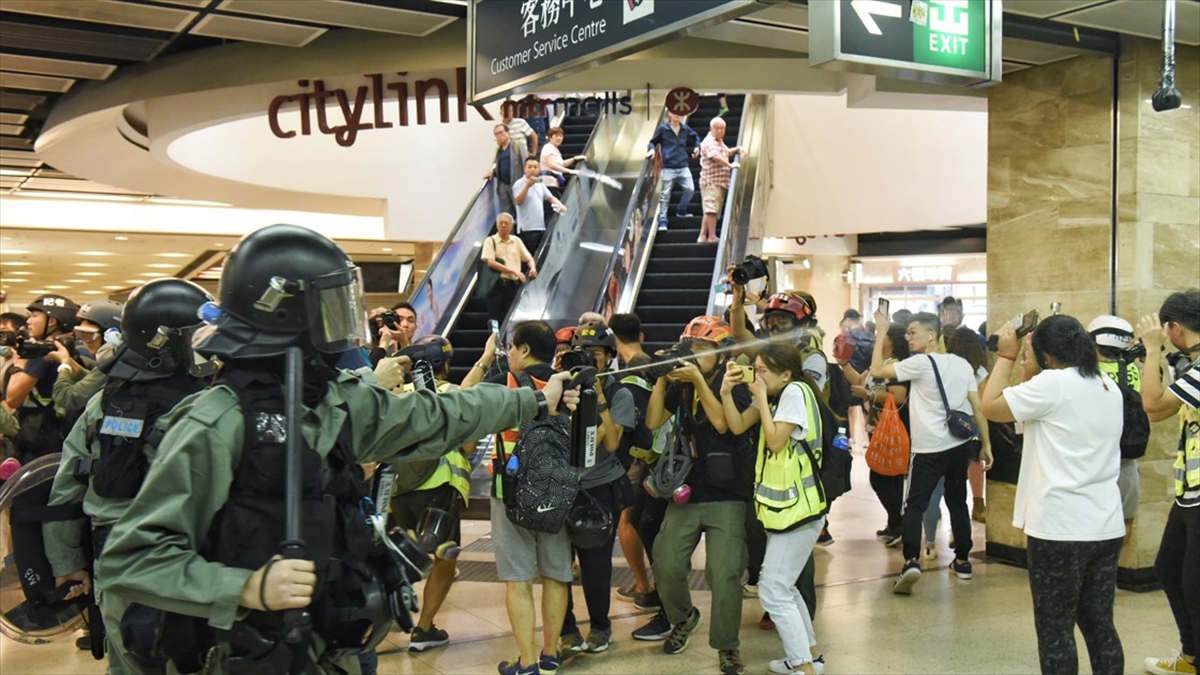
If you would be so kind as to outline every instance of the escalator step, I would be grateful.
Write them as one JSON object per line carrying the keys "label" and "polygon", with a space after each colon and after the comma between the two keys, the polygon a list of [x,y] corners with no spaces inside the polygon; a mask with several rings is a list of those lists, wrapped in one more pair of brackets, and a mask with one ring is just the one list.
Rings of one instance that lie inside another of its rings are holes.
{"label": "escalator step", "polygon": [[693,258],[688,257],[668,258],[653,261],[653,271],[657,273],[690,273],[705,272],[711,274],[714,263],[714,258],[710,256]]}
{"label": "escalator step", "polygon": [[[690,239],[690,243],[660,243],[657,239],[651,253],[652,257],[647,268],[653,271],[655,257],[662,255],[664,257],[681,257],[698,258],[707,256],[711,259],[715,259],[715,244],[705,243],[696,243],[695,239],[699,230],[669,230],[665,233],[660,232],[659,234],[684,235],[683,238]],[[690,231],[690,237],[686,236]]]}
{"label": "escalator step", "polygon": [[712,277],[711,270],[697,273],[659,273],[655,271],[649,271],[644,275],[641,287],[643,291],[663,289],[696,289],[702,293]]}
{"label": "escalator step", "polygon": [[[708,292],[705,287],[684,289],[649,289],[643,288],[639,294],[638,307],[663,306],[707,306]],[[649,315],[639,314],[640,317],[648,319]]]}

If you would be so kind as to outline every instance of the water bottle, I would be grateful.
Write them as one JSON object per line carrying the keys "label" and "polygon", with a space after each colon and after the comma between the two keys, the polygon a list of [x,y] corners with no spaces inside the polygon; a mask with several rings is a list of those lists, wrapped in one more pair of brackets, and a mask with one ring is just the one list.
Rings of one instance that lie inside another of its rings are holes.
{"label": "water bottle", "polygon": [[517,474],[519,467],[519,461],[516,455],[510,455],[505,468],[506,475],[513,476]]}
{"label": "water bottle", "polygon": [[837,432],[832,441],[833,447],[841,450],[850,451],[850,443],[846,433],[846,428],[840,425]]}

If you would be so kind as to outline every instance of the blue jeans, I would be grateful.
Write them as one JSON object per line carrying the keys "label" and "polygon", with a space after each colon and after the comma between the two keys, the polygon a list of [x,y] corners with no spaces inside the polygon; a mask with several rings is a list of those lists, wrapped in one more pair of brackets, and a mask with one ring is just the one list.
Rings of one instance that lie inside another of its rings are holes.
{"label": "blue jeans", "polygon": [[682,168],[663,168],[660,177],[660,190],[659,221],[665,223],[667,219],[667,212],[673,186],[677,183],[682,184],[683,194],[677,209],[677,214],[686,214],[695,190],[691,169],[687,167]]}

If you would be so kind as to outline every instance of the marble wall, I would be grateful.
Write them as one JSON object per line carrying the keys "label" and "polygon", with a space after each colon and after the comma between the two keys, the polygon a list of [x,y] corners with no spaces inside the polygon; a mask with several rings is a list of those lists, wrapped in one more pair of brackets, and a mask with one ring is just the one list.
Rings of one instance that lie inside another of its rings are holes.
{"label": "marble wall", "polygon": [[[1154,112],[1147,101],[1158,85],[1160,46],[1152,40],[1125,39],[1117,66],[1116,252],[1113,256],[1113,60],[1105,57],[1081,57],[1012,73],[989,91],[988,284],[989,323],[993,325],[1030,308],[1046,313],[1052,300],[1063,302],[1063,311],[1087,323],[1098,314],[1109,313],[1113,298],[1111,269],[1116,270],[1116,313],[1135,323],[1139,316],[1156,310],[1168,293],[1200,284],[1200,48],[1177,49],[1177,82],[1189,107],[1163,113]],[[1174,419],[1156,425],[1148,454],[1141,462],[1142,496],[1133,534],[1120,559],[1123,571],[1146,571],[1153,563],[1171,497],[1169,468],[1178,426]],[[1024,534],[1011,526],[1012,487],[989,483],[988,542],[1023,550]]]}

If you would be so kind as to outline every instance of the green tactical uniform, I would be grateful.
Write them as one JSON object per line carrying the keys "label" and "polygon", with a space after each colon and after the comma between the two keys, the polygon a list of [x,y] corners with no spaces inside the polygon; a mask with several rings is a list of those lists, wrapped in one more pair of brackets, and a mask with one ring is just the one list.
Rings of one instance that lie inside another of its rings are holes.
{"label": "green tactical uniform", "polygon": [[[180,405],[167,416],[168,431],[140,492],[113,530],[96,570],[100,592],[119,595],[124,600],[206,619],[212,628],[228,629],[247,611],[238,605],[242,590],[254,570],[230,567],[204,559],[199,553],[215,517],[227,501],[234,473],[240,462],[244,437],[243,420],[237,397],[226,386],[216,386]],[[470,441],[515,425],[538,414],[538,404],[532,391],[482,385],[466,391],[441,395],[423,391],[400,397],[341,372],[316,407],[303,410],[302,431],[309,446],[323,458],[328,458],[349,411],[349,438],[359,462],[392,462],[435,458]],[[340,659],[337,665],[351,673],[359,672],[356,659]],[[331,477],[328,462],[322,462],[322,485]],[[310,672],[322,672],[321,667],[310,662]],[[278,467],[281,482],[285,470]]]}
{"label": "green tactical uniform", "polygon": [[91,398],[103,389],[107,380],[107,374],[98,368],[86,372],[80,377],[65,377],[60,375],[55,381],[52,393],[52,399],[58,409],[68,414],[72,414],[85,408]]}
{"label": "green tactical uniform", "polygon": [[[73,472],[78,460],[98,459],[100,454],[98,444],[88,445],[87,434],[104,416],[100,396],[94,396],[64,442],[62,457],[53,485],[49,505],[54,506],[81,503],[92,528],[110,528],[125,512],[132,500],[99,497],[89,484],[75,478]],[[43,524],[46,553],[56,577],[87,569],[88,561],[82,544],[84,528],[88,526],[88,520],[79,518],[74,520],[49,521]],[[97,591],[97,602],[103,616],[108,644],[108,672],[112,674],[164,672],[159,670],[145,668],[126,654],[120,632],[120,620],[131,603],[121,596]],[[155,448],[148,443],[142,447],[150,461],[154,460]],[[165,434],[167,415],[157,419],[156,427]]]}

